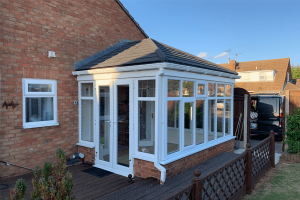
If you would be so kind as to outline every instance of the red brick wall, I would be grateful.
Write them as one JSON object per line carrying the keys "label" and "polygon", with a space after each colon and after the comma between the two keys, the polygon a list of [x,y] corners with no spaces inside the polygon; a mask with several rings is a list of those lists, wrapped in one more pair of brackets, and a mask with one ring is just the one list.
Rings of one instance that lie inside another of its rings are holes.
{"label": "red brick wall", "polygon": [[78,153],[83,153],[85,157],[84,156],[84,161],[87,162],[91,162],[89,163],[95,164],[95,148],[88,148],[86,147],[78,146]]}
{"label": "red brick wall", "polygon": [[290,90],[289,93],[289,114],[291,114],[294,109],[295,108],[300,107],[300,90]]}
{"label": "red brick wall", "polygon": [[[224,152],[229,152],[233,153],[234,151],[234,140],[230,140],[230,141],[225,142],[213,147],[207,149],[196,153],[181,159],[168,164],[164,166],[166,169],[167,178],[169,178],[179,174],[188,169],[200,163]],[[134,159],[134,172],[135,176],[144,178],[151,177],[158,179],[160,179],[160,171],[153,166],[155,165],[151,162],[138,159]]]}
{"label": "red brick wall", "polygon": [[[0,105],[7,101],[13,101],[19,104],[15,109],[10,108],[6,109],[0,106],[0,160],[2,160],[27,167],[34,168],[37,164],[41,165],[45,160],[51,160],[57,148],[61,147],[69,156],[77,150],[75,144],[78,140],[78,106],[73,105],[73,101],[78,100],[77,84],[76,77],[71,74],[74,69],[74,63],[121,40],[122,38],[132,40],[144,39],[145,37],[114,0],[74,0],[70,1],[60,0],[51,1],[39,0],[0,0],[0,58],[1,94]],[[53,79],[57,80],[57,98],[58,118],[59,126],[41,128],[23,129],[23,125],[22,78],[30,78]],[[53,59],[47,59],[48,50],[55,51],[57,57]],[[0,163],[0,176],[8,176],[5,167]],[[23,171],[12,167],[11,174],[17,175]]]}

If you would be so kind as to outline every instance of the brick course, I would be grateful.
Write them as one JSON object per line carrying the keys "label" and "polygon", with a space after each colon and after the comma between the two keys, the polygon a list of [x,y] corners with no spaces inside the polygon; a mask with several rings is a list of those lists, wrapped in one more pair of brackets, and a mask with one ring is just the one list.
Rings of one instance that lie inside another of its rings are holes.
{"label": "brick course", "polygon": [[[229,141],[228,141],[207,149],[196,153],[173,162],[163,166],[166,170],[166,177],[169,178],[175,176],[192,167],[211,158],[224,152],[228,152],[233,153],[234,151],[234,139]],[[139,159],[134,158],[134,172],[135,176],[145,178],[152,177],[157,179],[161,179],[160,178],[161,175],[159,170],[155,167],[153,162],[146,161]]]}
{"label": "brick course", "polygon": [[[0,0],[0,57],[1,95],[0,100],[1,106],[6,101],[13,101],[19,104],[15,109],[0,107],[0,160],[32,168],[46,161],[51,161],[57,148],[63,148],[67,155],[73,154],[76,150],[76,142],[78,142],[78,106],[73,105],[73,101],[78,100],[77,82],[76,77],[72,75],[74,63],[99,51],[123,39],[138,40],[146,38],[143,34],[114,0],[90,0],[86,1],[78,0],[67,1],[59,0],[54,1],[32,0]],[[52,79],[57,80],[57,110],[59,126],[27,129],[22,128],[23,123],[22,78]],[[0,176],[17,175],[25,172],[19,168],[10,167],[10,173],[4,165],[0,163]],[[47,59],[48,50],[55,51],[57,57],[53,59]]]}

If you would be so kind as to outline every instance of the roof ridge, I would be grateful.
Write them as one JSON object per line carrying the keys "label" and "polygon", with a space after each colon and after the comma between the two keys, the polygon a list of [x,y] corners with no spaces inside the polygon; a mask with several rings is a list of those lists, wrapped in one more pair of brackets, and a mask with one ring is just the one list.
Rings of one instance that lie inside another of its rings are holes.
{"label": "roof ridge", "polygon": [[225,71],[229,70],[233,72],[233,71],[227,68],[220,65],[207,60],[206,60],[194,55],[187,52],[185,52],[181,50],[171,46],[165,44],[157,41],[153,39],[156,42],[161,45],[164,45],[181,53],[186,54],[200,61],[208,64],[208,66],[215,67],[223,70],[227,70]]}
{"label": "roof ridge", "polygon": [[89,58],[84,58],[84,60],[79,60],[79,62],[78,63],[74,63],[74,70],[78,70],[79,69],[85,65],[105,55],[119,48],[132,41],[126,39],[122,39],[121,41],[114,44],[106,48],[100,52],[98,52],[92,56],[87,57]]}
{"label": "roof ridge", "polygon": [[143,39],[146,40],[147,40],[149,44],[150,44],[154,51],[158,56],[161,60],[162,62],[167,61],[167,58],[163,52],[153,41],[153,39],[149,38],[147,39]]}

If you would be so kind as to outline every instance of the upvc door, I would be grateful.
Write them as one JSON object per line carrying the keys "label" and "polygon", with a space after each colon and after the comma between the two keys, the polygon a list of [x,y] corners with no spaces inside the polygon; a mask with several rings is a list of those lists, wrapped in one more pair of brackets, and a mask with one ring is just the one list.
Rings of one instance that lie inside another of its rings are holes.
{"label": "upvc door", "polygon": [[113,110],[113,81],[96,81],[96,93],[97,99],[95,108],[97,109],[96,114],[96,118],[98,122],[96,129],[96,137],[95,145],[96,143],[95,156],[95,165],[106,169],[114,167],[112,162],[114,154],[113,149]]}
{"label": "upvc door", "polygon": [[126,175],[133,173],[133,161],[132,156],[133,146],[132,148],[133,142],[133,80],[123,79],[125,80],[116,80],[114,84],[114,104],[113,108],[114,112],[114,129],[113,127],[114,133],[114,147],[113,164],[113,168],[121,174]]}

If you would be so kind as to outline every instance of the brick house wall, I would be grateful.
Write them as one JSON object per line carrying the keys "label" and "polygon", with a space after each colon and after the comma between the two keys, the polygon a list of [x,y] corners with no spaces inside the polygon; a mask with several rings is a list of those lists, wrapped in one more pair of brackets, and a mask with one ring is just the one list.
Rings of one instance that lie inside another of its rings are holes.
{"label": "brick house wall", "polygon": [[[175,176],[192,167],[211,158],[224,152],[228,152],[233,153],[234,151],[234,139],[229,141],[228,141],[207,149],[196,153],[186,157],[163,166],[166,170],[166,177],[169,178]],[[134,158],[134,172],[135,176],[145,178],[152,177],[158,179],[160,179],[161,175],[159,170],[153,165],[155,164],[151,162],[138,159]]]}
{"label": "brick house wall", "polygon": [[290,90],[288,95],[289,95],[289,114],[291,114],[294,109],[298,107],[300,107],[300,90]]}
{"label": "brick house wall", "polygon": [[[78,101],[77,80],[70,72],[74,71],[74,63],[103,49],[119,41],[123,38],[130,40],[140,40],[146,37],[128,16],[115,0],[89,0],[85,1],[79,0],[66,1],[60,0],[53,1],[33,0],[0,0],[0,61],[1,91],[0,104],[12,101],[19,104],[16,108],[0,108],[0,160],[31,168],[42,164],[45,160],[52,161],[57,148],[62,148],[68,156],[77,151],[76,146],[78,139],[78,105],[73,105],[73,101]],[[23,129],[22,78],[52,79],[57,80],[57,110],[59,126]],[[10,167],[0,164],[0,178],[10,176],[29,172],[20,168]],[[57,58],[47,59],[48,51],[55,51]]]}

